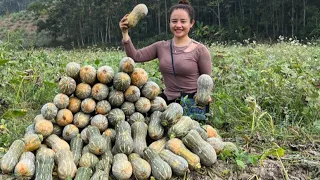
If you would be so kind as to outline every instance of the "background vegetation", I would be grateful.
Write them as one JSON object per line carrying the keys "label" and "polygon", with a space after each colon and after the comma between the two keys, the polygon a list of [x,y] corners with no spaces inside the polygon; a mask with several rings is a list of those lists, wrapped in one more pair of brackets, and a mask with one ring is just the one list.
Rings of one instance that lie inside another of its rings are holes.
{"label": "background vegetation", "polygon": [[[149,10],[148,14],[131,33],[133,40],[139,40],[140,46],[145,45],[160,39],[169,38],[170,34],[168,27],[168,9],[178,0],[139,0],[68,0],[0,0],[0,15],[5,15],[9,16],[12,13],[27,9],[35,14],[37,20],[38,32],[45,31],[50,33],[50,37],[53,41],[51,45],[63,45],[67,47],[74,46],[101,45],[118,45],[120,41],[120,33],[118,25],[119,20],[127,13],[129,13],[137,3],[144,3],[148,6]],[[241,42],[246,39],[250,38],[254,40],[273,42],[281,35],[287,37],[294,37],[308,41],[314,38],[318,38],[320,34],[320,1],[314,0],[232,0],[192,0],[191,2],[196,12],[196,18],[197,22],[192,32],[192,38],[209,44],[218,41],[236,41]]]}

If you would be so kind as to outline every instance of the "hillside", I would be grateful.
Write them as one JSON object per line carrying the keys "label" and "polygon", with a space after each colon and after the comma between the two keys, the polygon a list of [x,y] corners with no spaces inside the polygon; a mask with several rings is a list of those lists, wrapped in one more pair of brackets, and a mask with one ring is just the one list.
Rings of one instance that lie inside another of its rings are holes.
{"label": "hillside", "polygon": [[37,46],[45,45],[46,44],[50,41],[47,36],[45,32],[37,33],[37,23],[39,19],[45,19],[42,17],[38,18],[35,14],[30,12],[25,11],[21,11],[17,13],[13,13],[5,16],[0,17],[0,40],[5,41],[10,41],[11,43],[22,42],[24,47],[27,47],[32,43]]}

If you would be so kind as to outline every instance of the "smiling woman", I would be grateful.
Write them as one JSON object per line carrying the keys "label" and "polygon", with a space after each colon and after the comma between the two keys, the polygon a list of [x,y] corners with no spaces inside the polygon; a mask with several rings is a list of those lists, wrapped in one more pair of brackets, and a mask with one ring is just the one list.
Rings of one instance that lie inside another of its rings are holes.
{"label": "smiling woman", "polygon": [[[190,38],[189,33],[195,22],[194,15],[194,10],[188,0],[180,0],[177,4],[171,7],[169,11],[169,21],[170,29],[173,35],[172,39],[160,41],[154,43],[148,46],[138,50],[135,48],[128,33],[128,19],[126,14],[119,23],[120,28],[123,36],[122,42],[127,56],[131,57],[136,62],[143,62],[150,61],[155,59],[159,59],[159,68],[161,72],[165,86],[164,92],[158,96],[162,97],[168,104],[172,102],[179,102],[183,97],[187,96],[192,99],[197,92],[197,79],[203,74],[207,74],[211,76],[212,66],[210,53],[204,45]],[[202,111],[204,114],[209,111],[209,106],[206,106]],[[212,99],[208,99],[209,102]]]}

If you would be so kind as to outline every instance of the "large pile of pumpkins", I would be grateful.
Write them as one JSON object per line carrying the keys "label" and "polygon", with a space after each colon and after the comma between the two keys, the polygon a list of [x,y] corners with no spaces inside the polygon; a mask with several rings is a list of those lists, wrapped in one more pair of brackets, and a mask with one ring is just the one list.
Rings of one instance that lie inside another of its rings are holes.
{"label": "large pile of pumpkins", "polygon": [[144,69],[136,67],[134,62],[130,57],[125,57],[120,62],[118,73],[108,66],[102,66],[97,69],[89,65],[82,66],[78,63],[72,62],[68,63],[65,69],[66,76],[62,77],[59,82],[59,93],[54,97],[52,102],[44,104],[41,109],[41,113],[34,118],[34,123],[27,127],[24,137],[14,141],[1,161],[1,171],[6,174],[13,174],[18,178],[42,180],[50,180],[57,176],[61,179],[91,180],[100,179],[148,179],[152,177],[156,179],[169,179],[173,176],[184,176],[191,170],[196,170],[204,166],[214,166],[217,159],[217,154],[224,148],[235,145],[229,142],[223,142],[213,127],[209,125],[202,125],[188,116],[183,116],[183,109],[179,103],[166,104],[165,100],[159,96],[160,90],[159,85],[147,78],[148,74]]}

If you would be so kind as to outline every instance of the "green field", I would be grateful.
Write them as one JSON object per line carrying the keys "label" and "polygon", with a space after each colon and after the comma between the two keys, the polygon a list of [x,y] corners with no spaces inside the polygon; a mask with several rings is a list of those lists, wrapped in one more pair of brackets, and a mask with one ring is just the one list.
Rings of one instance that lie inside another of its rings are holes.
{"label": "green field", "polygon": [[[295,41],[269,45],[251,44],[245,45],[230,45],[214,44],[210,46],[213,65],[213,76],[215,87],[212,93],[213,102],[210,107],[211,116],[208,122],[218,129],[221,136],[225,139],[235,142],[243,153],[233,158],[239,167],[251,164],[256,164],[256,160],[262,159],[263,155],[274,155],[271,150],[285,150],[285,155],[292,154],[290,147],[301,145],[314,145],[320,143],[320,47],[312,44],[302,45]],[[60,77],[64,75],[64,67],[69,62],[78,62],[82,65],[88,64],[98,67],[105,65],[109,65],[117,71],[120,60],[126,55],[123,51],[116,49],[89,48],[80,50],[76,49],[68,51],[61,49],[33,49],[16,51],[8,48],[3,44],[0,48],[0,146],[3,153],[14,140],[23,137],[25,128],[33,122],[33,118],[37,115],[44,104],[51,101],[58,92],[57,83]],[[143,68],[148,72],[150,77],[163,87],[157,61],[136,65]],[[312,146],[314,151],[319,152],[320,146]],[[251,148],[255,149],[255,153],[247,154]],[[228,155],[222,155],[220,159],[225,160]]]}

